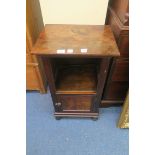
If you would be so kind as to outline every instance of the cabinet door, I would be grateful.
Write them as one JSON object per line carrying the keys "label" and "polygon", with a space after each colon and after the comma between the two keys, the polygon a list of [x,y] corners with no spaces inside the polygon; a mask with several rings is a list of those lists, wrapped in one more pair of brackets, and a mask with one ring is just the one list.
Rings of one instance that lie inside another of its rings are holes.
{"label": "cabinet door", "polygon": [[64,112],[90,112],[91,110],[92,105],[93,103],[93,99],[94,95],[57,95],[57,97],[58,103],[54,103],[56,104],[56,106],[60,107],[61,105],[61,110]]}

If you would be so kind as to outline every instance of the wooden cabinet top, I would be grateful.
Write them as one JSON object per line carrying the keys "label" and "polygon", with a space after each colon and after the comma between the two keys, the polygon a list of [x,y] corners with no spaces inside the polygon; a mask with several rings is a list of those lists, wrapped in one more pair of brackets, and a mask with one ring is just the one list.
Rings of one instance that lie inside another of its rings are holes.
{"label": "wooden cabinet top", "polygon": [[111,28],[107,25],[59,25],[47,24],[43,30],[40,34],[33,48],[32,49],[31,53],[40,55],[61,56],[79,56],[77,57],[84,56],[93,57],[114,56],[119,56],[120,54],[117,47]]}

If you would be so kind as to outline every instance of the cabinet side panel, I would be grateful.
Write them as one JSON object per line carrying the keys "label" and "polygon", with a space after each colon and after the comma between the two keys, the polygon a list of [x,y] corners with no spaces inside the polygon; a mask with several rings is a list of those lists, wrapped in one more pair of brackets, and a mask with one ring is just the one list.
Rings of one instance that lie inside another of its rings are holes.
{"label": "cabinet side panel", "polygon": [[129,87],[129,60],[128,62],[129,54],[129,1],[127,0],[110,0],[109,3],[107,14],[106,23],[108,25],[110,25],[115,37],[121,56],[120,58],[116,60],[114,59],[110,68],[107,81],[106,82],[105,90],[104,90],[102,98],[102,103],[101,101],[100,107],[106,107],[116,105],[122,105]]}
{"label": "cabinet side panel", "polygon": [[[41,11],[40,7],[39,0],[26,0],[26,54],[27,52],[26,57],[27,57],[26,60],[27,66],[28,66],[33,63],[37,64],[38,65],[36,73],[31,74],[33,75],[27,74],[29,75],[26,78],[27,81],[31,81],[31,84],[36,83],[37,83],[37,87],[30,87],[33,85],[27,85],[27,90],[40,90],[41,93],[45,93],[46,91],[46,79],[42,63],[37,57],[31,54],[31,50],[37,39],[41,31],[44,27]],[[29,67],[26,68],[28,74],[29,72],[30,73],[31,72],[31,68]],[[35,77],[35,81],[33,80]]]}

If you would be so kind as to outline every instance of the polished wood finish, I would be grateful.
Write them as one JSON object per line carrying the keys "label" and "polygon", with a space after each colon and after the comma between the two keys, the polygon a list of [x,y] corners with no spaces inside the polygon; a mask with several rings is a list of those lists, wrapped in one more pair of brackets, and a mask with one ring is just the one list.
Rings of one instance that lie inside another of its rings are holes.
{"label": "polished wood finish", "polygon": [[129,63],[128,59],[117,59],[115,63],[115,67],[114,65],[115,69],[114,70],[111,78],[113,78],[110,80],[115,81],[125,81],[123,82],[128,81],[129,81]]}
{"label": "polished wood finish", "polygon": [[128,30],[124,32],[127,32],[125,33],[120,35],[120,37],[118,41],[118,46],[120,50],[121,56],[123,58],[128,58],[129,56],[129,34]]}
{"label": "polished wood finish", "polygon": [[120,106],[124,103],[123,102],[122,100],[118,101],[120,100],[102,100],[100,106],[100,108],[106,108],[114,106]]}
{"label": "polished wood finish", "polygon": [[84,114],[81,110],[81,112],[55,112],[54,114],[56,119],[64,117],[72,117],[77,118],[75,117],[86,118],[90,118],[94,119],[94,118],[98,119],[99,113],[90,112],[88,113],[84,112]]}
{"label": "polished wood finish", "polygon": [[43,62],[46,75],[49,86],[49,87],[51,94],[52,99],[54,103],[53,106],[54,104],[55,111],[60,111],[60,107],[59,109],[55,104],[57,102],[56,97],[56,91],[55,84],[54,73],[52,65],[50,58],[46,57],[42,57],[42,60]]}
{"label": "polished wood finish", "polygon": [[95,112],[100,112],[98,111],[99,109],[99,108],[101,101],[103,90],[105,89],[105,85],[107,77],[107,74],[109,70],[110,62],[111,57],[106,57],[101,60],[101,61],[99,73],[98,78],[97,90],[97,94],[94,102],[95,103],[93,107],[93,109]]}
{"label": "polished wood finish", "polygon": [[[33,49],[32,48],[32,53],[35,54],[39,55],[39,54],[55,56],[55,57],[59,56],[68,57],[73,57],[77,56],[82,57],[88,57],[86,56],[93,57],[114,56],[119,56],[120,54],[117,47],[113,34],[109,26],[102,26],[98,25],[94,26],[88,25],[46,25],[44,30],[41,33]],[[57,50],[59,50],[60,49],[73,49],[74,51],[73,53],[69,54],[57,54]],[[80,49],[82,48],[87,48],[88,52],[83,54],[81,54]]]}
{"label": "polished wood finish", "polygon": [[39,85],[37,81],[38,77],[37,78],[37,73],[36,66],[34,64],[30,65],[31,64],[27,65],[26,76],[27,82],[26,80],[27,84],[26,82],[27,86],[26,84],[27,88],[31,88],[37,90],[39,90]]}
{"label": "polished wood finish", "polygon": [[[114,57],[118,57],[120,54],[114,39],[114,37],[109,26],[102,26],[68,25],[46,25],[44,30],[41,33],[31,53],[38,55],[42,59],[44,66],[53,102],[55,108],[55,112],[54,114],[56,118],[60,117],[84,117],[97,118],[99,113],[99,107],[101,100],[104,87],[106,82],[111,60]],[[62,48],[67,49],[73,48],[73,53],[57,53],[57,50]],[[80,50],[82,48],[86,48],[88,49],[87,53],[81,53]]]}
{"label": "polished wood finish", "polygon": [[122,24],[122,25],[127,26],[129,26],[129,0],[110,0],[109,3],[109,7],[113,9],[114,10],[116,15],[120,20]]}
{"label": "polished wood finish", "polygon": [[118,16],[117,17],[113,9],[109,7],[108,12],[109,15],[106,17],[110,17],[106,19],[108,19],[107,24],[111,24],[110,25],[113,31],[117,44],[119,48],[120,53],[122,58],[128,58],[129,56],[129,26],[124,26],[121,22]]}
{"label": "polished wood finish", "polygon": [[62,103],[62,111],[65,112],[82,112],[80,111],[86,112],[90,112],[91,110],[91,106],[93,102],[94,95],[83,95],[79,94],[81,95],[58,95],[58,102],[61,103]]}
{"label": "polished wood finish", "polygon": [[129,1],[127,0],[110,0],[107,13],[106,24],[110,25],[115,37],[120,53],[120,58],[114,59],[112,60],[110,69],[107,80],[106,85],[102,98],[101,107],[109,106],[114,105],[122,105],[129,87],[129,8]]}
{"label": "polished wood finish", "polygon": [[45,74],[43,68],[42,62],[35,56],[30,53],[32,52],[30,52],[40,32],[43,28],[44,27],[41,12],[39,2],[39,0],[35,0],[31,1],[32,0],[27,0],[26,3],[26,89],[29,90],[39,90],[41,93],[45,93],[46,91],[46,83]]}
{"label": "polished wood finish", "polygon": [[[107,80],[105,89],[102,98],[103,96],[103,100],[112,101],[112,100],[116,101],[122,101],[122,104],[125,97],[127,89],[128,91],[129,83],[129,66],[128,59],[123,59],[125,60],[120,59],[116,59],[112,61],[111,69],[110,69],[108,78]],[[116,103],[117,104],[119,102],[116,102]]]}
{"label": "polished wood finish", "polygon": [[124,100],[125,99],[124,96],[126,92],[126,90],[127,90],[129,86],[128,82],[111,82],[109,86],[108,92],[105,98],[107,100]]}
{"label": "polished wood finish", "polygon": [[113,31],[117,44],[118,45],[121,56],[121,57],[126,58],[128,58],[129,54],[129,26],[123,25],[123,22],[122,24],[119,18],[116,14],[114,10],[110,7],[108,9],[107,24],[110,25]]}

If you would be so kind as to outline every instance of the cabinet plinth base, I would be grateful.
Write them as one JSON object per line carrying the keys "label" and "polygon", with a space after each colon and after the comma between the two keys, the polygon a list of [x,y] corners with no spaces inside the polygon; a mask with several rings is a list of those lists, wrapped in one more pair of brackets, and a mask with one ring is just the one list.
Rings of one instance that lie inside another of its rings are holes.
{"label": "cabinet plinth base", "polygon": [[99,113],[69,113],[55,112],[54,114],[55,118],[69,117],[77,117],[88,118],[92,118],[97,119],[99,115]]}

